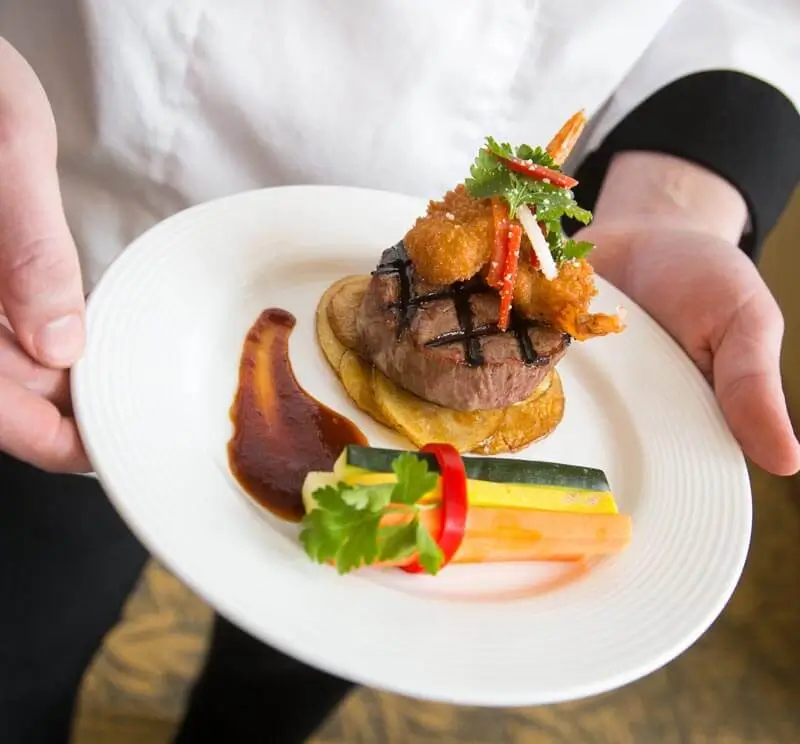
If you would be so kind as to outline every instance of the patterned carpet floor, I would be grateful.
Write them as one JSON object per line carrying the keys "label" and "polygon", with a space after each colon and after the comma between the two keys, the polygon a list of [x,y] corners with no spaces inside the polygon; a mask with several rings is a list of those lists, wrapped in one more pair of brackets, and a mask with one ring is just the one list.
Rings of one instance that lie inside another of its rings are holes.
{"label": "patterned carpet floor", "polygon": [[[796,479],[776,479],[756,471],[752,472],[756,503],[754,541],[743,579],[721,618],[695,646],[662,670],[619,691],[577,703],[508,711],[465,709],[417,702],[369,690],[356,691],[314,740],[313,744],[720,744],[787,744],[800,741],[800,648],[797,644],[800,610],[800,482]],[[185,697],[203,656],[210,613],[207,607],[160,566],[150,565],[128,604],[124,620],[112,633],[85,678],[73,744],[167,744],[182,713]]]}

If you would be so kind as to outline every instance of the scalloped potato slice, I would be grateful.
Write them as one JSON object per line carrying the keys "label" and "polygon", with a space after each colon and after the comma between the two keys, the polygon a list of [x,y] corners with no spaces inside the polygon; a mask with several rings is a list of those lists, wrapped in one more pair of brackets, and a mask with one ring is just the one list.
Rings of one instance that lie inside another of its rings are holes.
{"label": "scalloped potato slice", "polygon": [[373,374],[373,390],[378,407],[395,428],[419,448],[430,442],[449,442],[461,452],[469,451],[486,439],[496,430],[503,417],[503,410],[488,410],[467,412],[447,409],[424,400],[399,387],[375,368]]}
{"label": "scalloped potato slice", "polygon": [[561,380],[556,370],[553,370],[528,399],[504,409],[501,421],[496,431],[478,445],[474,451],[480,454],[497,454],[516,451],[549,435],[560,423],[564,415],[565,399]]}
{"label": "scalloped potato slice", "polygon": [[343,357],[347,349],[334,332],[329,320],[329,309],[333,299],[336,295],[353,277],[345,277],[332,284],[322,295],[317,306],[316,315],[316,333],[319,344],[328,362],[337,374]]}
{"label": "scalloped potato slice", "polygon": [[358,351],[359,345],[359,336],[356,323],[357,314],[370,281],[370,276],[351,276],[345,278],[337,291],[332,295],[328,310],[328,322],[337,339],[346,347],[352,351]]}
{"label": "scalloped potato slice", "polygon": [[373,368],[352,351],[346,351],[341,361],[338,374],[345,390],[358,407],[380,423],[392,429],[392,424],[383,413],[376,401],[373,389]]}

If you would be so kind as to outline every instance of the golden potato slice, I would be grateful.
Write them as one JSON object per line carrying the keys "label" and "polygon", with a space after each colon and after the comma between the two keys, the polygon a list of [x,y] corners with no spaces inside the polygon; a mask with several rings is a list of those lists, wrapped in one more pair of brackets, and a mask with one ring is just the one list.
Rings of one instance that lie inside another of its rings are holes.
{"label": "golden potato slice", "polygon": [[468,412],[451,410],[423,400],[396,385],[376,368],[373,373],[373,388],[376,402],[382,412],[397,430],[419,447],[431,442],[449,442],[461,452],[469,451],[485,440],[497,429],[504,415],[502,410],[493,410]]}
{"label": "golden potato slice", "polygon": [[356,324],[356,317],[370,280],[370,276],[355,276],[347,278],[336,293],[332,296],[328,309],[328,321],[336,337],[344,346],[353,351],[358,351],[359,339]]}
{"label": "golden potato slice", "polygon": [[358,407],[380,423],[392,428],[391,424],[378,406],[373,391],[373,368],[354,352],[346,351],[341,361],[338,372],[341,381],[348,394]]}
{"label": "golden potato slice", "polygon": [[554,369],[533,394],[526,400],[504,409],[503,416],[497,430],[475,448],[475,452],[481,454],[497,454],[517,451],[530,444],[547,436],[556,428],[563,418],[565,402],[560,376]]}
{"label": "golden potato slice", "polygon": [[318,341],[324,355],[334,371],[338,372],[341,361],[347,349],[337,337],[329,321],[329,307],[334,297],[353,277],[345,277],[332,284],[322,295],[317,306],[316,315],[316,332]]}

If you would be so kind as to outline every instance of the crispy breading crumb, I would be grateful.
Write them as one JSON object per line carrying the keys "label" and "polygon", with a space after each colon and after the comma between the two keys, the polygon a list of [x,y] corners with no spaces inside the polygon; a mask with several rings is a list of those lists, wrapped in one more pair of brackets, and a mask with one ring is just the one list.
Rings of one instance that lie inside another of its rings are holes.
{"label": "crispy breading crumb", "polygon": [[447,284],[468,279],[477,274],[489,259],[492,245],[493,229],[490,200],[478,200],[471,197],[462,185],[444,195],[443,200],[430,202],[426,216],[419,218],[405,237],[405,247],[418,275],[427,282],[434,284]]}

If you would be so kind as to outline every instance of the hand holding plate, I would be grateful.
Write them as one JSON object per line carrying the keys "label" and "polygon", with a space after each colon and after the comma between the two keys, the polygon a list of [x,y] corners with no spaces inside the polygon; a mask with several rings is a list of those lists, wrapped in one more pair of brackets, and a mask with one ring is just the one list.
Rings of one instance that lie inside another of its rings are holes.
{"label": "hand holding plate", "polygon": [[597,270],[647,310],[682,346],[711,383],[731,429],[747,456],[761,467],[777,475],[795,474],[800,468],[800,448],[789,418],[781,381],[780,354],[784,325],[781,311],[754,264],[732,243],[704,232],[639,222],[592,225],[579,237],[596,242],[598,248],[591,258]]}
{"label": "hand holding plate", "polygon": [[89,467],[70,410],[66,370],[82,355],[84,340],[84,301],[77,252],[62,209],[56,166],[56,131],[48,101],[33,71],[12,47],[0,39],[0,249],[0,317],[0,450],[49,470],[84,470]]}

